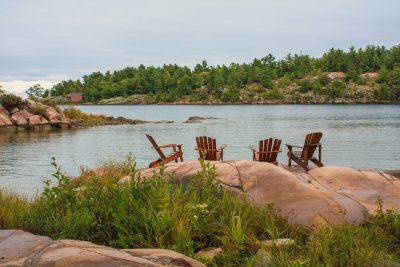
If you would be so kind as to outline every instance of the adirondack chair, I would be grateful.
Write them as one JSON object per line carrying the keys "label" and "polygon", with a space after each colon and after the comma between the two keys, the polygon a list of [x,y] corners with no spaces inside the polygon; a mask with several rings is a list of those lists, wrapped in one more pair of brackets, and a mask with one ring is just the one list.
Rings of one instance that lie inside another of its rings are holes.
{"label": "adirondack chair", "polygon": [[281,139],[277,139],[269,138],[270,139],[261,140],[259,141],[259,145],[258,150],[256,146],[252,145],[251,144],[250,148],[253,152],[253,161],[268,162],[273,164],[278,165],[277,157],[279,152],[281,152],[280,147],[281,143]]}
{"label": "adirondack chair", "polygon": [[216,139],[209,137],[205,136],[196,137],[196,139],[197,146],[195,149],[199,151],[199,154],[200,158],[204,158],[205,160],[209,160],[214,161],[223,160],[223,152],[224,148],[228,145],[222,144],[220,148],[217,148],[216,143]]}
{"label": "adirondack chair", "polygon": [[[152,148],[156,150],[160,157],[159,159],[149,164],[149,168],[157,167],[161,165],[162,163],[163,162],[168,163],[172,161],[178,162],[179,158],[181,162],[183,161],[183,157],[182,144],[174,144],[158,145],[152,136],[148,134],[146,134],[146,135],[153,147]],[[162,150],[164,148],[172,148],[172,153],[171,153],[166,156]]]}
{"label": "adirondack chair", "polygon": [[[311,161],[318,166],[322,168],[323,164],[321,161],[321,154],[322,146],[320,142],[323,133],[317,132],[315,133],[311,133],[306,136],[304,145],[303,147],[299,146],[292,145],[286,144],[289,150],[288,155],[289,160],[288,161],[288,166],[291,167],[291,160],[295,161],[296,163],[307,171],[309,170],[308,161]],[[318,146],[318,159],[313,156],[315,151]],[[300,151],[294,151],[293,149],[294,147],[303,149]]]}

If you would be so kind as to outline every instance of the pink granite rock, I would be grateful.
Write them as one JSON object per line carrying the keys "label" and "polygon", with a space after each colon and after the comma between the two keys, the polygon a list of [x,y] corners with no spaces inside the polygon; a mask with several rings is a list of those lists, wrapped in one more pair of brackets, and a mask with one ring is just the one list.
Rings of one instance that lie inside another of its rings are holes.
{"label": "pink granite rock", "polygon": [[29,121],[29,126],[32,127],[48,124],[48,121],[43,117],[39,115],[34,115],[30,117],[29,118],[28,123]]}
{"label": "pink granite rock", "polygon": [[310,171],[309,175],[322,186],[332,192],[339,193],[356,202],[365,208],[368,212],[373,214],[378,208],[377,201],[379,197],[383,200],[383,206],[384,210],[389,209],[400,211],[400,180],[390,175],[381,172],[362,170],[357,170],[345,167],[328,166],[321,168],[317,168]]}
{"label": "pink granite rock", "polygon": [[345,77],[345,73],[341,72],[331,72],[327,74],[327,77],[332,80],[339,79],[344,79]]}
{"label": "pink granite rock", "polygon": [[13,124],[9,116],[9,114],[4,108],[0,108],[0,127],[8,127],[13,126]]}
{"label": "pink granite rock", "polygon": [[[378,197],[383,198],[385,208],[390,208],[400,211],[400,180],[390,175],[371,171],[363,171],[342,167],[325,167],[313,169],[307,173],[299,173],[295,174],[275,165],[267,163],[240,160],[240,161],[211,162],[217,169],[217,179],[224,187],[245,196],[257,206],[265,206],[269,204],[273,204],[279,216],[288,218],[293,222],[311,226],[327,223],[339,223],[345,221],[358,224],[365,221],[365,211],[374,212],[377,208],[376,201]],[[174,178],[178,181],[183,181],[189,177],[195,175],[200,169],[199,161],[190,161],[166,166],[165,174],[175,173]],[[155,169],[148,169],[141,172],[144,177],[151,177]],[[130,179],[126,176],[125,181]]]}
{"label": "pink granite rock", "polygon": [[23,127],[28,125],[28,119],[34,115],[30,113],[24,109],[15,113],[11,116],[11,120],[16,126]]}
{"label": "pink granite rock", "polygon": [[223,249],[219,247],[208,247],[200,250],[196,253],[197,255],[206,258],[213,258],[222,253],[223,251]]}
{"label": "pink granite rock", "polygon": [[65,116],[62,112],[58,112],[55,108],[48,106],[45,111],[44,113],[45,117],[51,125],[56,126],[60,126],[60,124],[69,124],[70,119]]}
{"label": "pink granite rock", "polygon": [[0,230],[0,266],[88,266],[98,267],[99,266],[137,266],[160,267],[166,266],[175,267],[204,267],[205,265],[182,254],[173,251],[161,249],[114,249],[109,247],[96,245],[90,242],[73,240],[62,240],[54,241],[48,237],[38,236],[19,230]]}

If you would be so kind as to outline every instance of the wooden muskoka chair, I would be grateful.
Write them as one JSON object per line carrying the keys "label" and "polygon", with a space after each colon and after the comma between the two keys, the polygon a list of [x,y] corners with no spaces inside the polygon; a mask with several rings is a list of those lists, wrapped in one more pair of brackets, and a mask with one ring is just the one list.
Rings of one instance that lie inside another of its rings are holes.
{"label": "wooden muskoka chair", "polygon": [[[153,147],[152,148],[156,150],[160,157],[159,159],[149,164],[149,168],[151,168],[161,166],[162,162],[166,162],[164,163],[166,164],[172,161],[178,162],[179,158],[181,162],[183,161],[183,157],[182,144],[174,144],[158,145],[152,136],[148,134],[146,134],[146,135]],[[166,148],[170,148],[168,147],[172,148],[172,153],[166,156],[161,149]]]}
{"label": "wooden muskoka chair", "polygon": [[216,139],[209,137],[205,136],[196,137],[196,139],[197,146],[195,149],[199,151],[199,159],[203,158],[206,160],[216,161],[223,160],[223,152],[224,148],[228,145],[222,144],[220,148],[217,148],[216,143]]}
{"label": "wooden muskoka chair", "polygon": [[281,139],[277,139],[269,138],[270,139],[261,140],[259,141],[259,145],[258,150],[256,146],[252,145],[251,144],[250,148],[253,152],[253,161],[268,162],[273,164],[278,165],[277,157],[279,152],[281,152],[280,147],[281,143]]}
{"label": "wooden muskoka chair", "polygon": [[[323,168],[323,164],[321,161],[321,154],[322,146],[320,142],[323,133],[317,132],[315,133],[311,133],[306,136],[304,145],[303,147],[299,146],[292,145],[286,144],[289,150],[288,153],[288,166],[291,167],[291,160],[295,161],[296,163],[307,171],[309,170],[308,163],[309,160],[318,166]],[[315,151],[318,146],[318,159],[313,156]],[[303,149],[300,151],[293,151],[293,147]]]}

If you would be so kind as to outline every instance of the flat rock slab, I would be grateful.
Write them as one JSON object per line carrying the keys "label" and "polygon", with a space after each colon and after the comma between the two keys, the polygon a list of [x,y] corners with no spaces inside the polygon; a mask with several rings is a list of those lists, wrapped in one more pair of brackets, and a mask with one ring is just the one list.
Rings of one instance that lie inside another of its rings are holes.
{"label": "flat rock slab", "polygon": [[[280,216],[289,218],[291,222],[303,224],[309,226],[314,226],[325,223],[339,223],[345,221],[356,224],[364,222],[366,211],[373,214],[378,207],[377,199],[382,197],[384,209],[393,209],[400,212],[400,180],[393,176],[380,172],[359,170],[343,167],[337,167],[331,166],[313,169],[307,173],[295,173],[269,163],[240,160],[236,161],[210,162],[217,168],[217,179],[225,187],[235,192],[246,195],[256,206],[266,206],[272,203]],[[174,178],[184,182],[189,177],[197,174],[201,167],[199,161],[189,161],[166,166],[165,174],[174,173]],[[156,169],[146,169],[141,172],[144,177],[151,177]]]}
{"label": "flat rock slab", "polygon": [[203,267],[205,265],[182,254],[173,251],[161,249],[114,249],[109,247],[96,245],[90,242],[73,240],[53,240],[48,237],[34,235],[30,233],[19,230],[0,230],[0,266],[97,266],[137,266],[160,267],[165,266],[176,267],[180,266],[191,267]]}

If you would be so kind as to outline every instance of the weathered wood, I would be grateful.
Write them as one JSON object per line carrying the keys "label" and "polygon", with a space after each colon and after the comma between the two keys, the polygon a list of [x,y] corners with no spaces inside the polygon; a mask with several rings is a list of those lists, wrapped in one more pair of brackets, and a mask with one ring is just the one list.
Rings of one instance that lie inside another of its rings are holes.
{"label": "weathered wood", "polygon": [[[311,133],[306,136],[305,141],[303,147],[299,146],[292,145],[286,144],[289,150],[288,155],[288,166],[291,167],[291,162],[292,160],[307,171],[309,170],[308,161],[312,162],[319,167],[323,167],[323,164],[321,160],[322,156],[321,157],[322,151],[322,146],[320,142],[323,133],[317,132],[315,133]],[[318,159],[313,156],[317,148],[318,146]],[[294,151],[293,148],[301,148],[301,151]]]}
{"label": "weathered wood", "polygon": [[281,139],[276,139],[270,138],[263,140],[259,141],[259,145],[258,150],[255,146],[251,145],[250,148],[253,152],[253,161],[268,162],[273,164],[278,165],[277,157],[279,152],[281,152],[280,147],[281,143]]}
{"label": "weathered wood", "polygon": [[198,136],[200,137],[196,137],[196,142],[197,146],[195,149],[199,151],[199,158],[203,158],[206,160],[223,160],[223,150],[227,146],[223,144],[220,148],[217,148],[216,141],[216,139],[210,137],[204,136]]}
{"label": "weathered wood", "polygon": [[[146,134],[146,136],[152,145],[152,148],[156,150],[156,151],[160,157],[160,158],[155,161],[151,162],[149,165],[150,168],[161,166],[162,162],[166,164],[172,161],[178,162],[178,160],[183,161],[183,157],[182,144],[174,144],[158,145],[152,136],[148,134]],[[170,148],[172,149],[172,153],[167,156],[164,154],[162,150],[164,148]]]}

